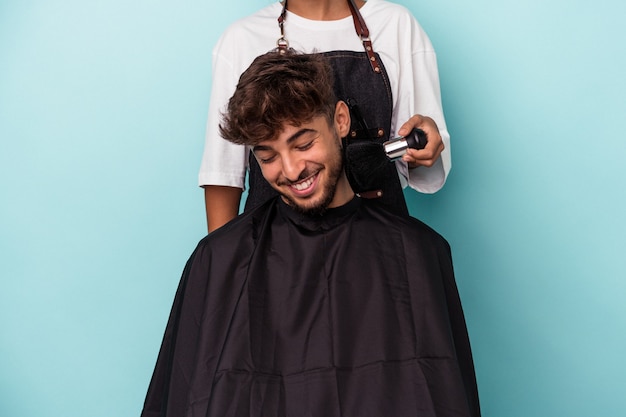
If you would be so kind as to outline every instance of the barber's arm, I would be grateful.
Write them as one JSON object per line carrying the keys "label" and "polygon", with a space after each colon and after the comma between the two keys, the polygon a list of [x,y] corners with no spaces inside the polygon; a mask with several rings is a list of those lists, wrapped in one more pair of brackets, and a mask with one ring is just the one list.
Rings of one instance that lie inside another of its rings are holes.
{"label": "barber's arm", "polygon": [[206,215],[208,231],[209,233],[222,226],[237,216],[239,211],[239,206],[243,189],[237,187],[208,185],[204,187]]}
{"label": "barber's arm", "polygon": [[414,149],[408,148],[406,154],[401,158],[408,164],[409,168],[415,168],[419,166],[429,167],[433,166],[443,151],[445,147],[437,125],[432,118],[415,114],[407,122],[402,125],[398,132],[401,137],[409,134],[413,128],[418,128],[425,132],[427,139],[426,146],[422,149]]}

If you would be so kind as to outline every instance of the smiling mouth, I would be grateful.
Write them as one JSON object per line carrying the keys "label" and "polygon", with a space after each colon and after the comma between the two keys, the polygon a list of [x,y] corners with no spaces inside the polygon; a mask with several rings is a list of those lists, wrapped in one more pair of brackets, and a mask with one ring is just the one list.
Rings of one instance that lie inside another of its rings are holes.
{"label": "smiling mouth", "polygon": [[319,172],[318,172],[313,175],[302,181],[294,184],[291,184],[290,187],[295,193],[301,195],[306,194],[312,190],[313,186],[316,182]]}

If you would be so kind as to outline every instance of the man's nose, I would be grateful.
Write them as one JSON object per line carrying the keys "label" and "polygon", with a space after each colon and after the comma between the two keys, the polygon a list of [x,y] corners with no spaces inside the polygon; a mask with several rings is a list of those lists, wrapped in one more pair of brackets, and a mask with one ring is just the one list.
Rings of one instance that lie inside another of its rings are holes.
{"label": "man's nose", "polygon": [[282,165],[283,175],[290,181],[294,182],[299,180],[300,176],[304,169],[305,164],[303,159],[292,156],[282,157]]}

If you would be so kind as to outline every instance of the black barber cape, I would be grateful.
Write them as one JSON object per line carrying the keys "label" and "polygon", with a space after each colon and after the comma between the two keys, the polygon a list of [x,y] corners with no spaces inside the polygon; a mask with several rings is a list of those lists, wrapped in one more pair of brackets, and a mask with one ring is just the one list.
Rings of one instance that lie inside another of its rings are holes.
{"label": "black barber cape", "polygon": [[319,217],[302,216],[294,211],[277,197],[227,224],[202,240],[187,263],[175,299],[141,417],[332,417],[479,416],[478,396],[468,336],[453,273],[449,245],[440,235],[415,218],[394,216],[371,201],[356,199]]}

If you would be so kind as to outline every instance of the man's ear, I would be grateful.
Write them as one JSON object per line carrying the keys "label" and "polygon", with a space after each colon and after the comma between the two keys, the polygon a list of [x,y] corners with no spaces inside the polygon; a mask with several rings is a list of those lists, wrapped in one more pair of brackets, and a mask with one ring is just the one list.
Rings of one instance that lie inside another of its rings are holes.
{"label": "man's ear", "polygon": [[334,122],[335,127],[340,138],[342,138],[348,135],[350,128],[351,122],[349,109],[346,103],[342,101],[338,101],[336,105],[335,111]]}

